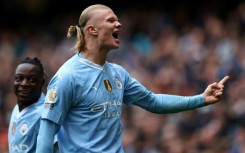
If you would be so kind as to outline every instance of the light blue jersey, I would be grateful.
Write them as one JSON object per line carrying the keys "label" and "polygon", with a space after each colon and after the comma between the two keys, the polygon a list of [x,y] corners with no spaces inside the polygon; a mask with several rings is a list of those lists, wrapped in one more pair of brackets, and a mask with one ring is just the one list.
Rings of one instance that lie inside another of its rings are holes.
{"label": "light blue jersey", "polygon": [[76,54],[62,66],[51,80],[48,87],[48,92],[45,101],[45,109],[42,118],[50,120],[62,126],[58,134],[58,138],[60,150],[61,153],[69,153],[73,152],[82,153],[123,153],[122,142],[122,128],[121,117],[122,105],[123,103],[127,105],[134,104],[152,112],[159,113],[170,113],[197,108],[203,106],[204,97],[201,95],[187,97],[159,94],[155,94],[149,91],[136,80],[131,77],[121,66],[107,62],[102,66],[93,63],[87,60],[79,54]]}
{"label": "light blue jersey", "polygon": [[40,121],[45,97],[43,93],[41,95],[37,102],[27,107],[20,112],[19,113],[19,109],[18,105],[15,106],[12,113],[10,122],[9,126],[8,137],[9,149],[9,153],[35,153],[37,137],[40,125]]}

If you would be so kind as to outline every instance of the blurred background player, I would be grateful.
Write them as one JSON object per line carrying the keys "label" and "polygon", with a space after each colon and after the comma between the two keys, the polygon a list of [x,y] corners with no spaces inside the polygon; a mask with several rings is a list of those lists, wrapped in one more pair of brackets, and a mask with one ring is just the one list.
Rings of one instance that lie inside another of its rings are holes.
{"label": "blurred background player", "polygon": [[45,85],[46,75],[43,66],[41,62],[38,58],[31,58],[27,57],[25,60],[21,61],[17,67],[15,72],[13,88],[17,99],[17,104],[13,109],[9,126],[8,136],[9,148],[9,153],[21,153],[19,152],[28,153],[35,152],[36,148],[36,140],[40,125],[40,121],[42,110],[43,105],[45,98],[43,91],[44,83]]}

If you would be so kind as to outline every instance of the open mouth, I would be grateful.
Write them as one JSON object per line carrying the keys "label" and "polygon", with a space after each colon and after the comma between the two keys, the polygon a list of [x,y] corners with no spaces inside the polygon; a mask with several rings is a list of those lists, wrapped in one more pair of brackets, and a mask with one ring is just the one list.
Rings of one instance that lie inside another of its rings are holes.
{"label": "open mouth", "polygon": [[119,32],[115,32],[111,35],[116,39],[118,39],[119,35]]}

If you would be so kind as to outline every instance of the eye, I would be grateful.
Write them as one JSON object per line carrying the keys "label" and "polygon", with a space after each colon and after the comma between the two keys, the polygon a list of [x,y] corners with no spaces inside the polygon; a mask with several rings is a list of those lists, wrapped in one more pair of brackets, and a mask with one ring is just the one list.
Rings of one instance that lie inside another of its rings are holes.
{"label": "eye", "polygon": [[116,20],[111,19],[106,20],[110,23],[112,23]]}
{"label": "eye", "polygon": [[21,76],[15,76],[14,80],[17,82],[19,82],[24,78]]}
{"label": "eye", "polygon": [[107,22],[112,23],[117,22],[115,21],[119,21],[115,18],[113,17],[110,18],[109,19],[108,17]]}
{"label": "eye", "polygon": [[38,80],[38,78],[34,77],[30,77],[29,81],[31,82],[29,83],[36,83]]}

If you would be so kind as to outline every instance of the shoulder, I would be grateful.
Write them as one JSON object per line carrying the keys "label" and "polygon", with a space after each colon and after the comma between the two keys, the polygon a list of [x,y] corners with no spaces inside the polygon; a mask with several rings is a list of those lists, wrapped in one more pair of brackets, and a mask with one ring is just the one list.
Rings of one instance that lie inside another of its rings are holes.
{"label": "shoulder", "polygon": [[19,112],[19,108],[17,104],[16,104],[13,109],[11,114],[12,118],[13,116],[17,116],[15,115]]}
{"label": "shoulder", "polygon": [[36,103],[31,106],[31,111],[28,113],[31,113],[34,119],[34,117],[35,115],[35,118],[39,118],[41,116],[43,108],[44,100],[45,102],[45,96],[43,92],[40,96],[40,97]]}
{"label": "shoulder", "polygon": [[81,58],[82,59],[78,54],[76,54],[73,56],[62,65],[58,70],[51,80],[57,80],[61,79],[62,80],[66,80],[63,82],[66,82],[70,80],[73,80],[71,81],[72,83],[77,76],[82,76],[79,74],[84,73],[85,73],[86,69],[84,68],[87,67],[86,65],[81,62]]}
{"label": "shoulder", "polygon": [[110,67],[111,71],[115,71],[112,73],[116,73],[118,77],[122,79],[123,80],[131,78],[130,75],[124,67],[120,65],[113,63],[108,63],[109,66],[107,67]]}
{"label": "shoulder", "polygon": [[35,108],[34,109],[38,110],[42,110],[43,109],[43,105],[45,100],[45,94],[43,93],[41,93],[40,97],[35,105]]}
{"label": "shoulder", "polygon": [[116,71],[124,73],[128,73],[124,67],[120,65],[113,63],[108,63],[110,62],[107,63],[109,67],[114,68]]}
{"label": "shoulder", "polygon": [[72,71],[77,64],[79,60],[79,56],[78,58],[77,54],[76,54],[73,56],[64,63],[58,70],[56,74],[62,74],[64,75],[68,73],[72,72]]}

